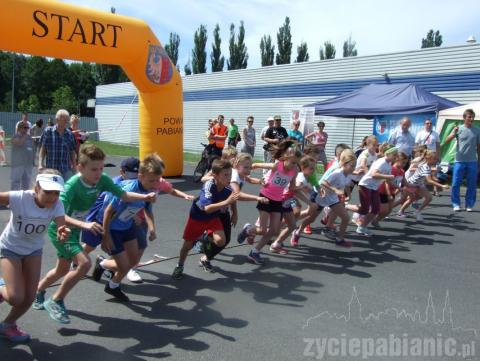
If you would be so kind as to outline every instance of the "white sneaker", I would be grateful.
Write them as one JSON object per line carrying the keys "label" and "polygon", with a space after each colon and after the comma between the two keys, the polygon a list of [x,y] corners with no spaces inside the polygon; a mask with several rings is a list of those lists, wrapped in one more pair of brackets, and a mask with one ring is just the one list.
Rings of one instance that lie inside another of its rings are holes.
{"label": "white sneaker", "polygon": [[132,269],[128,272],[127,276],[128,280],[134,283],[142,283],[143,281],[143,280],[137,271],[133,269]]}
{"label": "white sneaker", "polygon": [[466,208],[466,212],[471,212],[474,210],[471,208]]}
{"label": "white sneaker", "polygon": [[454,212],[460,212],[461,210],[460,206],[454,206],[453,209]]}
{"label": "white sneaker", "polygon": [[423,221],[424,219],[421,213],[420,212],[416,212],[416,220],[419,221]]}
{"label": "white sneaker", "polygon": [[373,234],[368,228],[360,226],[358,226],[355,233],[367,236],[372,236]]}

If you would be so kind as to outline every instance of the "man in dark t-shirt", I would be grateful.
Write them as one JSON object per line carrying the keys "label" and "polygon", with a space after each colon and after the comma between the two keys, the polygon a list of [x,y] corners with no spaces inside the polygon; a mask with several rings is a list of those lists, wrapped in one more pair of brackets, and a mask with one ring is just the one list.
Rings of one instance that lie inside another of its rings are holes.
{"label": "man in dark t-shirt", "polygon": [[[278,145],[281,141],[285,140],[288,136],[287,130],[283,127],[281,125],[281,121],[282,121],[281,117],[277,115],[277,116],[274,117],[274,126],[268,129],[265,134],[264,139],[265,142],[268,143],[268,150],[272,150],[272,146],[274,145]],[[268,161],[270,162],[271,160],[271,154],[270,157]]]}

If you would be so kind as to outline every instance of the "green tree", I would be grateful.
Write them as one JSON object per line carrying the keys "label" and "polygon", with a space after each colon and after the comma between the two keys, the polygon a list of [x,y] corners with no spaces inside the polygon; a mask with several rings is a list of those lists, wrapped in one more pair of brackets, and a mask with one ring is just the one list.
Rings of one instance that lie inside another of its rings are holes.
{"label": "green tree", "polygon": [[220,28],[218,22],[216,25],[213,33],[214,37],[214,41],[212,44],[212,51],[210,55],[211,59],[212,72],[214,72],[223,71],[225,59],[224,56],[221,56],[221,47]]}
{"label": "green tree", "polygon": [[111,84],[130,81],[120,66],[115,65],[99,64],[95,64],[94,75],[95,80],[97,85],[102,85]]}
{"label": "green tree", "polygon": [[192,74],[192,70],[190,64],[190,58],[188,58],[188,60],[184,67],[185,76],[186,75],[190,75]]}
{"label": "green tree", "polygon": [[272,41],[270,35],[264,35],[261,40],[260,44],[261,56],[261,65],[264,66],[270,66],[274,64],[275,47],[276,46],[272,45]]}
{"label": "green tree", "polygon": [[289,17],[286,17],[283,26],[279,28],[277,35],[277,42],[278,52],[276,56],[276,64],[278,65],[285,64],[289,64],[291,61],[291,54],[292,48],[291,35],[290,22]]}
{"label": "green tree", "polygon": [[195,32],[194,37],[194,48],[192,51],[192,70],[193,74],[206,73],[206,54],[207,32],[206,26],[200,25],[199,29]]}
{"label": "green tree", "polygon": [[438,29],[435,33],[433,29],[432,29],[427,33],[426,38],[422,38],[422,43],[421,48],[439,47],[442,45],[443,41],[442,36]]}
{"label": "green tree", "polygon": [[169,42],[166,46],[165,44],[165,50],[168,55],[174,66],[177,66],[178,60],[178,53],[179,49],[180,39],[179,35],[175,33],[170,33]]}
{"label": "green tree", "polygon": [[71,63],[69,67],[70,73],[70,80],[68,84],[72,91],[74,98],[78,100],[79,104],[79,110],[81,115],[94,116],[94,109],[87,108],[86,103],[88,99],[95,98],[96,84],[94,76],[94,71],[95,67],[90,63],[82,62],[84,63]]}
{"label": "green tree", "polygon": [[28,99],[24,99],[20,101],[17,107],[17,110],[21,112],[38,113],[42,112],[42,110],[40,106],[40,102],[37,96],[33,94],[28,97]]}
{"label": "green tree", "polygon": [[330,41],[326,41],[324,44],[324,50],[321,46],[320,51],[320,60],[330,59],[334,59],[335,57],[336,51],[335,47]]}
{"label": "green tree", "polygon": [[66,85],[59,88],[52,93],[52,112],[56,112],[59,109],[65,109],[72,113],[77,113],[78,111],[77,102],[74,97],[70,87]]}
{"label": "green tree", "polygon": [[296,61],[297,63],[304,62],[308,62],[309,58],[307,43],[305,42],[301,42],[300,46],[297,47],[297,56]]}
{"label": "green tree", "polygon": [[344,42],[343,47],[343,56],[344,58],[347,57],[357,56],[357,49],[355,49],[356,45],[356,42],[352,40],[351,35],[350,35],[348,39]]}
{"label": "green tree", "polygon": [[238,34],[236,37],[235,31],[235,27],[233,22],[230,27],[230,32],[229,47],[230,57],[227,62],[227,66],[228,70],[243,69],[247,68],[248,60],[249,57],[247,52],[247,48],[244,42],[245,38],[245,33],[244,22],[241,20]]}
{"label": "green tree", "polygon": [[27,57],[26,60],[25,65],[21,71],[16,71],[15,91],[16,95],[16,100],[19,104],[23,99],[27,100],[30,95],[35,94],[39,100],[41,109],[45,111],[51,109],[52,90],[51,85],[53,82],[49,78],[51,75],[49,71],[49,63],[47,59],[43,57],[34,56],[32,57]]}

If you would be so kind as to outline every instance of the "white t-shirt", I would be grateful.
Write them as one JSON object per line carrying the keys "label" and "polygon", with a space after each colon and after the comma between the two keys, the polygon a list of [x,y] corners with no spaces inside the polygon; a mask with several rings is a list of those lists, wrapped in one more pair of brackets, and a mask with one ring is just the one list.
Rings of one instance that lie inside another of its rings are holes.
{"label": "white t-shirt", "polygon": [[[366,166],[369,168],[373,162],[377,159],[377,154],[375,153],[371,154],[366,148],[359,156],[356,163],[356,166],[355,170],[358,170],[360,167],[362,159],[366,159]],[[356,175],[352,174],[349,179],[359,182],[360,180],[365,174],[360,174]]]}
{"label": "white t-shirt", "polygon": [[378,190],[379,186],[386,180],[382,179],[372,178],[372,174],[376,169],[380,174],[389,175],[391,174],[391,170],[392,168],[390,163],[388,163],[384,157],[381,158],[376,160],[371,166],[369,170],[365,176],[360,180],[359,185],[367,188],[373,190]]}
{"label": "white t-shirt", "polygon": [[431,133],[426,131],[427,130],[423,129],[422,130],[418,132],[415,139],[415,143],[419,145],[426,145],[429,150],[437,151],[437,143],[441,142],[440,141],[440,139],[439,135],[436,131],[432,130]]}
{"label": "white t-shirt", "polygon": [[28,190],[24,191],[13,191],[9,192],[9,204],[11,212],[11,216],[9,222],[0,237],[0,248],[7,249],[20,255],[28,255],[44,247],[44,234],[46,233],[48,226],[52,220],[65,214],[63,204],[59,199],[54,207],[50,208],[42,208],[38,207],[34,200],[35,194],[33,190]]}
{"label": "white t-shirt", "polygon": [[240,189],[242,189],[244,182],[239,175],[237,170],[236,169],[232,169],[232,175],[230,184],[231,183],[236,183],[238,184]]}
{"label": "white t-shirt", "polygon": [[307,187],[311,188],[311,186],[310,184],[304,175],[303,172],[299,172],[297,175],[296,180],[296,186],[299,187]]}
{"label": "white t-shirt", "polygon": [[[328,182],[330,186],[342,190],[350,183],[350,178],[344,174],[343,170],[339,168],[327,175],[323,181]],[[329,189],[325,188],[325,195],[323,198],[319,192],[316,199],[316,203],[324,207],[330,206],[334,204],[339,202],[338,195],[333,191]]]}

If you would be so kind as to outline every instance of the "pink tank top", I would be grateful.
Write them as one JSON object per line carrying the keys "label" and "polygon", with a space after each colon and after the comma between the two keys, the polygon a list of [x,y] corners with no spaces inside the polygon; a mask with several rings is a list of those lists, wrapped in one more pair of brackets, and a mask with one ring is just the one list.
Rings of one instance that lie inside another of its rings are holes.
{"label": "pink tank top", "polygon": [[265,186],[260,191],[263,195],[272,200],[277,201],[282,201],[283,197],[284,190],[289,187],[290,182],[294,178],[298,171],[295,167],[288,171],[285,171],[283,161],[279,161],[275,172],[271,171],[266,182]]}
{"label": "pink tank top", "polygon": [[[326,142],[328,139],[328,134],[325,132],[315,131],[312,141],[313,144],[316,145],[320,143],[321,142]],[[319,148],[321,149],[325,149],[325,145],[320,145]]]}

